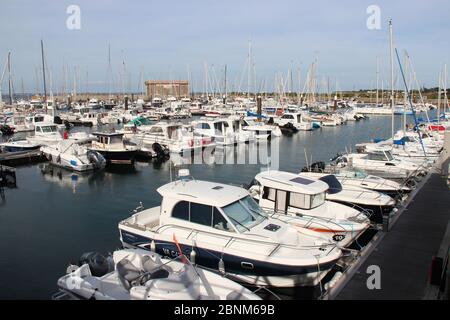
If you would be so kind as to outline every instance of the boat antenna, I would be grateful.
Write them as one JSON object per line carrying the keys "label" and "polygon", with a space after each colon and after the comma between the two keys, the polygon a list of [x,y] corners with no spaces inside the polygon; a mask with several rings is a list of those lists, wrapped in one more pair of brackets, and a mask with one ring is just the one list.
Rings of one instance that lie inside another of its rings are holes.
{"label": "boat antenna", "polygon": [[306,151],[306,148],[304,148],[305,159],[306,161],[306,166],[308,169],[309,172],[310,170],[307,154]]}

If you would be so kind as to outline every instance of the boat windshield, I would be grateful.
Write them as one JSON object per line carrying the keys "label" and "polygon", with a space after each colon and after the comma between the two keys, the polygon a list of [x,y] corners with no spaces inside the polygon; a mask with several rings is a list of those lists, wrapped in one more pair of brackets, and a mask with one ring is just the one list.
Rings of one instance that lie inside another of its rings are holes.
{"label": "boat windshield", "polygon": [[57,131],[57,130],[56,126],[42,126],[41,129],[43,133],[52,133]]}
{"label": "boat windshield", "polygon": [[394,158],[391,152],[392,151],[385,151],[385,154],[388,161],[392,161]]}
{"label": "boat windshield", "polygon": [[267,215],[263,212],[259,206],[249,195],[243,198],[226,206],[221,208],[225,214],[232,222],[235,226],[237,230],[241,232],[248,231],[253,227],[257,225],[267,218]]}
{"label": "boat windshield", "polygon": [[318,179],[328,184],[329,187],[328,192],[328,193],[333,194],[342,191],[342,186],[335,176],[333,175],[327,175],[320,178]]}

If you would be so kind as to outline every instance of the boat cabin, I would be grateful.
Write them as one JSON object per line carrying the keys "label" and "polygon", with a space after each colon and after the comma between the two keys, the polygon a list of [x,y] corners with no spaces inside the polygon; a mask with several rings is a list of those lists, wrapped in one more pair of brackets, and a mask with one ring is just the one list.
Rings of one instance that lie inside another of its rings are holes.
{"label": "boat cabin", "polygon": [[102,133],[96,132],[92,135],[96,136],[97,140],[92,142],[93,147],[101,148],[104,149],[117,148],[117,147],[121,149],[123,148],[123,133]]}
{"label": "boat cabin", "polygon": [[297,174],[279,171],[268,171],[259,173],[255,178],[255,181],[259,190],[257,190],[257,198],[261,207],[277,211],[279,213],[285,213],[288,211],[297,209],[310,210],[320,206],[325,203],[325,195],[329,188],[325,182],[298,176]]}
{"label": "boat cabin", "polygon": [[194,224],[195,229],[200,228],[207,232],[211,228],[225,232],[240,233],[247,232],[267,218],[266,216],[255,201],[251,197],[246,190],[238,187],[217,183],[202,181],[182,179],[165,185],[157,189],[163,198],[163,202],[161,208],[160,225],[181,225],[188,227]]}

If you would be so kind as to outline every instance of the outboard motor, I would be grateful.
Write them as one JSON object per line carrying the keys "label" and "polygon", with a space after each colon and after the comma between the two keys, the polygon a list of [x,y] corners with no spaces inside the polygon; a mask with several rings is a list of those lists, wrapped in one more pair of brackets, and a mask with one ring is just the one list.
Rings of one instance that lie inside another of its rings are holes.
{"label": "outboard motor", "polygon": [[1,131],[3,135],[10,135],[14,134],[14,129],[7,125],[0,125],[0,131]]}
{"label": "outboard motor", "polygon": [[165,158],[169,156],[169,150],[166,148],[162,146],[158,143],[153,143],[152,146],[153,151],[154,151],[159,159]]}
{"label": "outboard motor", "polygon": [[103,169],[106,165],[106,160],[99,152],[91,150],[90,149],[87,153],[87,157],[90,162],[94,164],[94,168],[97,169]]}
{"label": "outboard motor", "polygon": [[111,258],[107,258],[101,254],[96,252],[87,252],[82,255],[79,260],[79,265],[88,264],[92,275],[98,277],[100,277],[114,270],[114,264]]}
{"label": "outboard motor", "polygon": [[63,124],[63,123],[62,119],[58,116],[55,116],[54,119],[54,123],[57,124]]}

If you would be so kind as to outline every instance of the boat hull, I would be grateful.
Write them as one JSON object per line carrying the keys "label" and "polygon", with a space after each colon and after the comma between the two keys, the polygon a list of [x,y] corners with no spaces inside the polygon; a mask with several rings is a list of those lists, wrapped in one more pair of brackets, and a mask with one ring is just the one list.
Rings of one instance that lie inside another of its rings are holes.
{"label": "boat hull", "polygon": [[[317,264],[312,265],[296,266],[283,265],[259,260],[249,259],[243,257],[203,248],[183,243],[179,238],[179,246],[184,255],[191,259],[191,254],[194,249],[195,253],[195,263],[209,270],[216,272],[220,272],[220,261],[223,261],[223,271],[237,281],[252,285],[274,287],[316,286],[326,274],[335,264],[337,259],[329,262],[320,264],[320,268]],[[125,248],[138,248],[151,250],[152,243],[152,239],[126,230],[120,229],[120,238],[122,243]],[[155,239],[154,248],[157,253],[172,258],[178,256],[179,252],[177,246],[174,242],[170,242],[159,239]]]}

